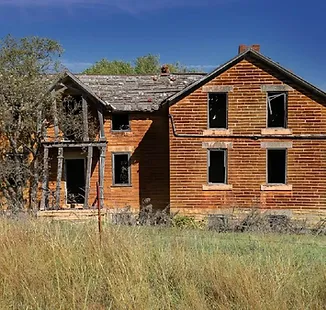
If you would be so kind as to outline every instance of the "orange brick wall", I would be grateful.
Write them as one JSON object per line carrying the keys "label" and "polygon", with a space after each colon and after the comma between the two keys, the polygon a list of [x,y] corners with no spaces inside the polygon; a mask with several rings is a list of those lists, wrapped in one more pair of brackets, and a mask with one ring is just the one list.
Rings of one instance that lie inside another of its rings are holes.
{"label": "orange brick wall", "polygon": [[[134,209],[138,209],[141,203],[144,198],[150,198],[154,208],[163,208],[169,204],[169,158],[168,154],[169,150],[168,131],[168,125],[167,110],[154,113],[130,113],[130,120],[131,131],[127,132],[119,133],[111,131],[111,114],[106,115],[105,120],[105,131],[108,142],[106,155],[105,176],[105,186],[104,190],[105,200],[105,204],[110,207],[121,207],[130,206]],[[112,186],[112,152],[131,151],[131,187],[116,187]]]}
{"label": "orange brick wall", "polygon": [[[167,206],[169,202],[169,142],[167,109],[162,111],[153,113],[130,113],[130,120],[131,132],[111,132],[111,113],[106,113],[104,121],[105,133],[108,143],[106,148],[104,192],[104,199],[105,207],[112,208],[122,208],[128,206],[137,211],[144,198],[150,198],[154,208],[163,208]],[[112,186],[112,152],[131,152],[131,186]],[[98,149],[94,148],[93,166],[91,180],[89,203],[94,204],[96,196],[96,182],[98,181],[99,161],[99,154]],[[50,156],[52,157],[51,164],[51,173],[49,185],[53,191],[56,185],[57,157],[57,150],[52,150]],[[87,152],[81,155],[81,149],[69,150],[65,149],[65,155],[68,152],[80,156],[87,156]],[[64,193],[65,185],[64,176],[61,185],[61,198],[62,204],[64,204]]]}
{"label": "orange brick wall", "polygon": [[[201,87],[171,107],[169,112],[174,118],[177,134],[193,134],[203,136],[197,138],[182,138],[174,136],[170,125],[170,195],[171,207],[173,211],[179,210],[185,213],[216,213],[220,208],[251,207],[290,209],[326,209],[326,141],[310,140],[294,140],[292,148],[288,148],[287,183],[292,185],[292,191],[262,191],[260,186],[266,183],[266,149],[261,148],[261,140],[204,137],[203,133],[207,128],[207,93]],[[228,129],[232,131],[233,135],[261,135],[261,129],[266,128],[266,92],[261,91],[261,84],[287,84],[293,88],[288,93],[288,128],[292,130],[292,135],[309,134],[326,134],[326,111],[325,102],[319,102],[309,97],[294,85],[283,79],[275,73],[250,60],[243,60],[236,65],[207,83],[205,86],[226,85],[232,85],[234,90],[228,93]],[[207,149],[202,148],[202,142],[224,142],[233,142],[233,148],[228,150],[228,183],[233,186],[232,190],[215,190],[205,191],[202,186],[207,183]],[[292,140],[268,139],[267,142],[288,141]]]}

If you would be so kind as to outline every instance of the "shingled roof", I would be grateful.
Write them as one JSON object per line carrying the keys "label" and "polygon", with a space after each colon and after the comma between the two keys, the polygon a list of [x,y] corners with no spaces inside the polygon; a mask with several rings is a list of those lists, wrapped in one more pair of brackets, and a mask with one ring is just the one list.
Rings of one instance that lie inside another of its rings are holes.
{"label": "shingled roof", "polygon": [[84,85],[109,106],[110,106],[117,111],[154,111],[159,109],[161,103],[166,99],[199,80],[207,74],[204,73],[178,73],[180,74],[158,75],[83,75],[79,74],[73,75]]}

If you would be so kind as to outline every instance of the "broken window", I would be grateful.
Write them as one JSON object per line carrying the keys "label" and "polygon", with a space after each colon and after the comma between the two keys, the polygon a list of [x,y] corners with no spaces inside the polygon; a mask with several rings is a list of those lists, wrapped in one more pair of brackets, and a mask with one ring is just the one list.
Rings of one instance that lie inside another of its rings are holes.
{"label": "broken window", "polygon": [[113,185],[130,185],[130,156],[128,153],[117,153],[113,154]]}
{"label": "broken window", "polygon": [[267,151],[267,163],[268,167],[267,176],[268,184],[285,184],[286,182],[286,149],[270,149],[268,150]]}
{"label": "broken window", "polygon": [[208,98],[208,104],[209,128],[227,128],[227,93],[209,93]]}
{"label": "broken window", "polygon": [[58,112],[62,113],[59,118],[59,126],[63,133],[66,140],[75,141],[80,139],[83,134],[83,127],[82,104],[82,95],[64,95],[62,99],[63,101],[63,109]]}
{"label": "broken window", "polygon": [[68,113],[76,115],[82,113],[82,96],[80,95],[67,95],[63,96],[63,101],[65,109],[65,112]]}
{"label": "broken window", "polygon": [[221,183],[226,184],[227,182],[227,150],[225,149],[211,149],[213,150],[208,150],[208,183]]}
{"label": "broken window", "polygon": [[130,116],[126,113],[113,113],[112,116],[112,130],[115,131],[126,131],[130,130],[129,117]]}
{"label": "broken window", "polygon": [[283,92],[269,92],[267,96],[268,119],[268,127],[277,127],[286,128],[287,126],[287,93]]}

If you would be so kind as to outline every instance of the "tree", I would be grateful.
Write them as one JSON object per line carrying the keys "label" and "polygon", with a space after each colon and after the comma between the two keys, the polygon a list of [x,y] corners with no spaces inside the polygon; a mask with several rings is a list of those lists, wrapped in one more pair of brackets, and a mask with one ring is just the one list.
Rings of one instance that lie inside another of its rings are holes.
{"label": "tree", "polygon": [[49,123],[43,120],[51,120],[52,116],[51,109],[53,98],[49,92],[50,82],[47,73],[56,71],[58,58],[62,52],[61,46],[56,42],[47,38],[31,37],[19,39],[8,36],[0,41],[0,135],[2,142],[0,146],[1,155],[0,160],[0,192],[6,199],[6,206],[15,213],[25,208],[28,196],[32,209],[37,209],[37,192],[40,176],[41,163],[40,158],[42,150],[41,143],[45,130]]}
{"label": "tree", "polygon": [[138,57],[135,62],[135,73],[140,74],[156,74],[160,71],[160,67],[159,56],[150,54],[149,54],[145,56]]}
{"label": "tree", "polygon": [[91,75],[94,74],[108,74],[115,75],[132,74],[134,73],[134,69],[130,63],[121,61],[113,60],[115,61],[110,61],[104,58],[103,58],[92,66],[84,71],[85,72],[82,73]]}
{"label": "tree", "polygon": [[[159,74],[161,69],[160,58],[158,55],[148,54],[148,55],[137,57],[133,63],[126,62],[119,60],[110,61],[106,59],[103,59],[97,62],[89,68],[83,71],[83,74],[102,74],[113,75],[118,74],[122,75],[135,74]],[[171,73],[177,73],[196,72],[196,70],[187,68],[187,67],[182,65],[178,62],[172,64],[167,64]]]}

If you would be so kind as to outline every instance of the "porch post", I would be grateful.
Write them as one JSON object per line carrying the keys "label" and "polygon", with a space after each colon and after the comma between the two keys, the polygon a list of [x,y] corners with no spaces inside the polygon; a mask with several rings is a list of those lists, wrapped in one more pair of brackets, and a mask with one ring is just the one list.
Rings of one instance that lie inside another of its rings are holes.
{"label": "porch post", "polygon": [[93,152],[93,148],[92,146],[88,146],[87,161],[86,179],[85,194],[84,208],[88,208],[89,206],[88,202],[89,200],[90,185],[91,173],[92,166]]}
{"label": "porch post", "polygon": [[55,96],[55,92],[53,91],[52,90],[51,94],[53,102],[54,125],[55,139],[55,141],[58,141],[59,135],[59,130],[57,114],[57,104]]}
{"label": "porch post", "polygon": [[83,139],[84,141],[88,141],[89,139],[88,119],[88,105],[86,100],[83,95],[82,100],[82,105],[83,123]]}
{"label": "porch post", "polygon": [[43,164],[43,173],[42,192],[41,203],[40,210],[45,210],[47,206],[48,202],[48,175],[49,171],[48,163],[49,149],[48,147],[44,147]]}
{"label": "porch post", "polygon": [[100,198],[100,208],[103,208],[104,206],[104,177],[105,163],[106,147],[101,147],[100,149],[100,153],[99,170],[99,180]]}
{"label": "porch post", "polygon": [[63,154],[63,148],[61,147],[59,148],[58,149],[58,159],[57,176],[56,193],[56,207],[57,209],[60,208],[60,199],[61,183],[62,177],[63,159],[64,159]]}

